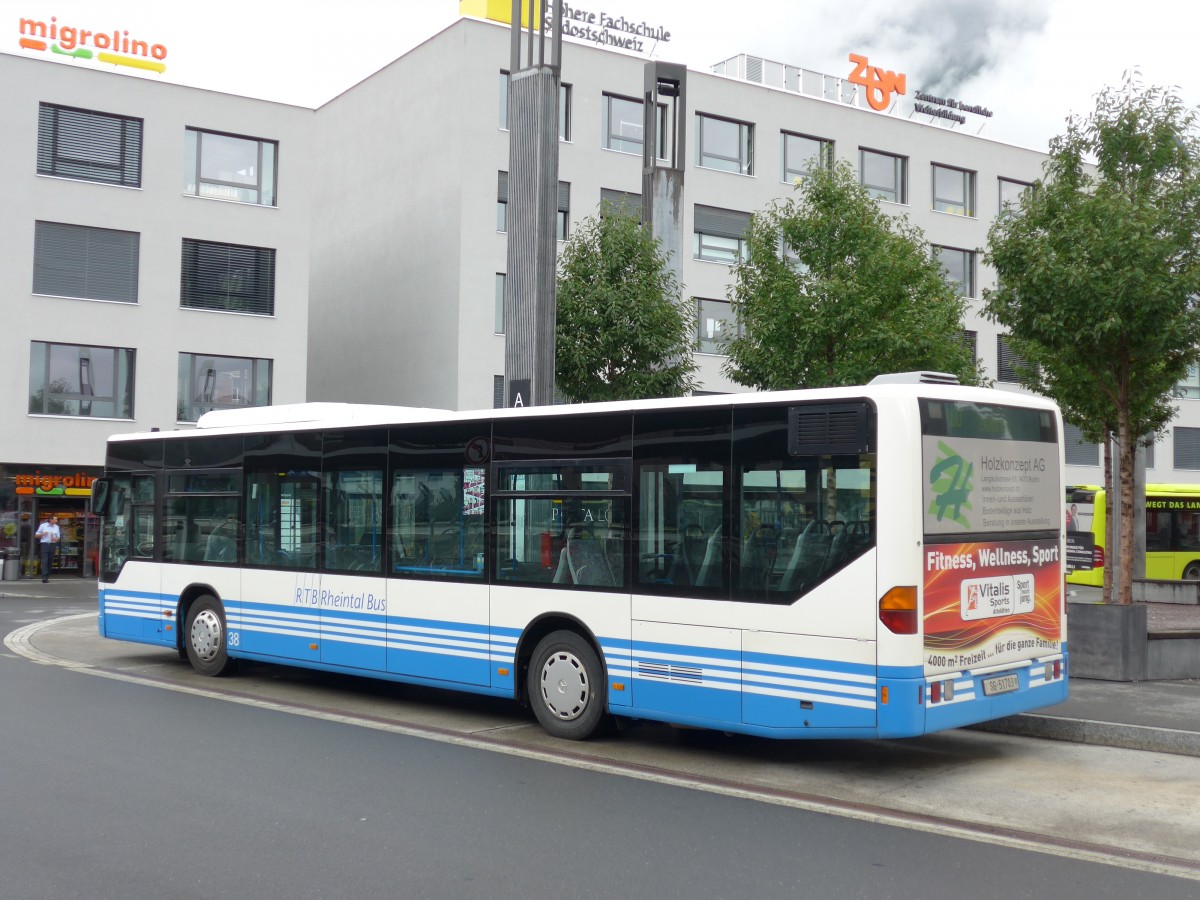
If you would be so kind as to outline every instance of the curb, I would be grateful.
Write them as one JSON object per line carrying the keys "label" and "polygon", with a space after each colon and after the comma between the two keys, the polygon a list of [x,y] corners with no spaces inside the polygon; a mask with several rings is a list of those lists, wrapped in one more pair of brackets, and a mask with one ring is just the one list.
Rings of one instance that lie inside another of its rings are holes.
{"label": "curb", "polygon": [[1200,732],[1185,731],[1158,727],[1123,724],[1082,719],[1073,719],[1034,714],[1022,714],[968,726],[972,730],[1117,748],[1200,757]]}

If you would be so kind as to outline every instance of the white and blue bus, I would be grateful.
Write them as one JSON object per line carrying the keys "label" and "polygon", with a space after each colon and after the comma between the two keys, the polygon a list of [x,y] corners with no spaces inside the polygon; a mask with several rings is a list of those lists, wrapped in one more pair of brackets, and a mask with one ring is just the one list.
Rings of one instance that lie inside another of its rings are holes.
{"label": "white and blue bus", "polygon": [[174,649],[204,675],[225,675],[241,660],[270,662],[511,698],[530,706],[547,732],[583,740],[619,716],[783,738],[897,737],[918,735],[1055,704],[1067,696],[1067,651],[1063,610],[1062,425],[1055,405],[1038,398],[889,375],[865,387],[470,412],[322,403],[207,413],[195,429],[113,436],[93,503],[103,518],[98,626],[102,636]]}

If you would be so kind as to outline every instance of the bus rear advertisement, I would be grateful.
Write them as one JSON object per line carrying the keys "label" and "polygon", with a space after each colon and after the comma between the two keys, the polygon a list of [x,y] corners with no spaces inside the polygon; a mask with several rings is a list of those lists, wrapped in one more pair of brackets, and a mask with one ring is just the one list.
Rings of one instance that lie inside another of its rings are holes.
{"label": "bus rear advertisement", "polygon": [[205,676],[230,675],[240,660],[254,660],[510,698],[526,706],[550,735],[586,739],[621,717],[783,738],[869,738],[914,736],[1052,705],[1066,699],[1069,660],[1063,611],[1062,426],[1058,409],[1047,399],[891,375],[865,387],[473,412],[321,404],[208,412],[195,429],[113,436],[92,498],[101,522],[99,633],[180,653]]}

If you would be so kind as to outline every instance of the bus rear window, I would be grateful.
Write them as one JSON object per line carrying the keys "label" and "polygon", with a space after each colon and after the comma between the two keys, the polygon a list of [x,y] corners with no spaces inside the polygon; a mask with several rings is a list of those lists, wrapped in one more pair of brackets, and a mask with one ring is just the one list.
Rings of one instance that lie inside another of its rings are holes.
{"label": "bus rear window", "polygon": [[920,400],[922,433],[927,436],[974,438],[980,439],[1056,443],[1058,438],[1054,415],[1051,411],[1001,405],[928,399]]}

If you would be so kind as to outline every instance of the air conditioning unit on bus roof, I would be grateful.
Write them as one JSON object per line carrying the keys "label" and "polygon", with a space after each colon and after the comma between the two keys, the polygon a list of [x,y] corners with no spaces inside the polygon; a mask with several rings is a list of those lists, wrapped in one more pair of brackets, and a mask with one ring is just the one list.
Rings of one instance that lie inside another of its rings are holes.
{"label": "air conditioning unit on bus roof", "polygon": [[912,372],[890,373],[881,374],[873,378],[869,383],[873,385],[880,384],[920,384],[943,385],[959,385],[960,381],[954,374],[928,371],[914,371]]}

